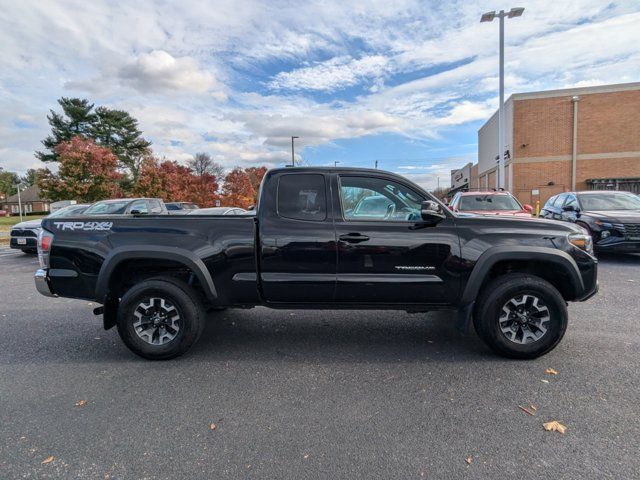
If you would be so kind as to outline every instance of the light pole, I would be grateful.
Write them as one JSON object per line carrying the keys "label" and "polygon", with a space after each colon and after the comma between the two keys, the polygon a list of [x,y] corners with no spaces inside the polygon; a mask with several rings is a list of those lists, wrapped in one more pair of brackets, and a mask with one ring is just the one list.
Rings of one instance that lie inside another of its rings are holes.
{"label": "light pole", "polygon": [[295,163],[294,148],[294,139],[296,139],[300,137],[298,136],[291,136],[291,147],[292,163],[292,167],[295,167]]}
{"label": "light pole", "polygon": [[341,162],[339,161],[334,161],[334,168],[338,166],[336,165]]}
{"label": "light pole", "polygon": [[506,12],[502,9],[498,14],[494,11],[484,13],[481,17],[481,22],[492,22],[494,18],[499,18],[500,25],[499,32],[499,93],[498,144],[498,154],[499,158],[498,171],[498,188],[505,188],[504,159],[504,19],[518,17],[522,15],[524,8],[518,7]]}
{"label": "light pole", "polygon": [[21,185],[19,182],[16,186],[17,192],[18,197],[19,209],[20,222],[24,221],[23,220],[22,212],[21,195],[20,189]]}

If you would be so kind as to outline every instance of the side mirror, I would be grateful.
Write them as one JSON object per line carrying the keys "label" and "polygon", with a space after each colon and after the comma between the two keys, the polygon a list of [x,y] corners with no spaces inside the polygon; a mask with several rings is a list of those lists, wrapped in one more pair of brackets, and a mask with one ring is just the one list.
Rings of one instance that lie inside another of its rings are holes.
{"label": "side mirror", "polygon": [[142,210],[134,209],[130,211],[130,214],[135,215],[143,215],[147,213],[142,211],[140,211]]}
{"label": "side mirror", "polygon": [[532,206],[528,204],[524,204],[523,207],[523,209],[529,213],[533,213],[533,208]]}
{"label": "side mirror", "polygon": [[430,200],[426,200],[421,203],[421,216],[423,220],[428,222],[437,223],[447,217],[442,211],[439,204],[435,202]]}
{"label": "side mirror", "polygon": [[572,205],[562,206],[562,210],[566,212],[575,212],[576,210],[574,206]]}

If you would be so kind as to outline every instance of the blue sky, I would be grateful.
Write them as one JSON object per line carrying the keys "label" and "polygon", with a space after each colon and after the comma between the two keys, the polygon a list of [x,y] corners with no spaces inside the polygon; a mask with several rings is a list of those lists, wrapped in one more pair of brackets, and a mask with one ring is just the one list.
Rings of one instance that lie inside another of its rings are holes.
{"label": "blue sky", "polygon": [[[497,107],[497,23],[479,23],[481,13],[511,6],[491,1],[432,2],[412,0],[348,2],[210,1],[183,0],[179,2],[142,0],[136,2],[26,0],[4,4],[0,18],[0,167],[21,172],[40,165],[32,155],[48,132],[46,114],[60,96],[76,96],[133,113],[158,155],[184,162],[197,152],[208,152],[226,167],[258,165],[278,166],[290,161],[290,135],[297,135],[297,160],[312,165],[375,166],[404,174],[428,188],[449,184],[449,171],[477,158],[477,130]],[[506,93],[640,81],[640,4],[636,1],[605,2],[592,0],[565,2],[538,0],[510,5],[526,7],[523,17],[507,21]]]}

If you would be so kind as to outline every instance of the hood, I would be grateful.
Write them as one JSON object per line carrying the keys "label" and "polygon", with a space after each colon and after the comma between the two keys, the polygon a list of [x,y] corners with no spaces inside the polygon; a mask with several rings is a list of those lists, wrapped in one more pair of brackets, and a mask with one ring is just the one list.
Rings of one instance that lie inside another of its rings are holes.
{"label": "hood", "polygon": [[580,213],[589,216],[595,219],[600,219],[612,223],[640,223],[640,211],[636,210],[609,210],[605,211],[584,211]]}
{"label": "hood", "polygon": [[41,219],[37,219],[35,220],[30,220],[22,222],[16,224],[11,228],[20,229],[36,229],[41,227],[41,223],[42,221]]}
{"label": "hood", "polygon": [[493,216],[491,215],[504,216],[516,216],[520,217],[531,218],[532,216],[530,213],[524,210],[486,210],[476,211],[470,210],[472,211],[465,211],[465,213],[471,213],[477,215],[486,215]]}

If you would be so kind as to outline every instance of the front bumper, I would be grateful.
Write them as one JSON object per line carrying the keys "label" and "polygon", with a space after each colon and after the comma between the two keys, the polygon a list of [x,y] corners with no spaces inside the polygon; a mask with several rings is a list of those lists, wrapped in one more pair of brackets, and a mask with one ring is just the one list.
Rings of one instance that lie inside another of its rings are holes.
{"label": "front bumper", "polygon": [[57,296],[52,290],[49,284],[48,271],[45,269],[38,269],[35,274],[34,279],[36,288],[39,293],[45,296],[51,297],[55,297]]}
{"label": "front bumper", "polygon": [[[37,249],[37,238],[29,237],[16,237],[10,237],[10,248],[17,249]],[[25,243],[18,243],[22,241]]]}
{"label": "front bumper", "polygon": [[595,250],[599,252],[638,253],[640,253],[640,241],[636,240],[629,240],[613,237],[609,237],[608,239],[597,242],[594,246]]}

